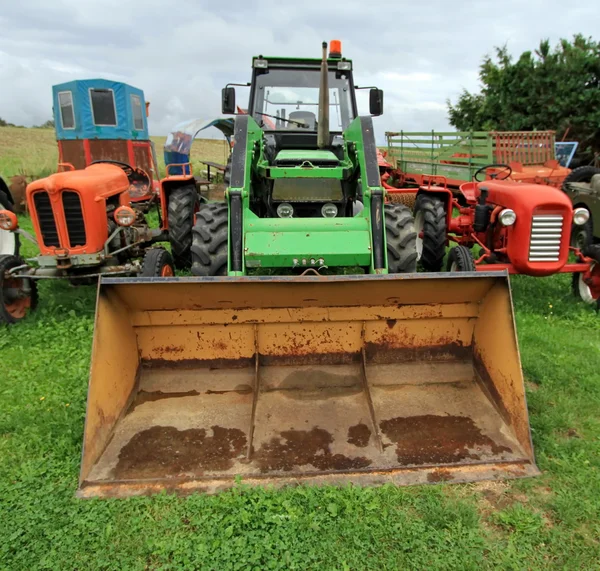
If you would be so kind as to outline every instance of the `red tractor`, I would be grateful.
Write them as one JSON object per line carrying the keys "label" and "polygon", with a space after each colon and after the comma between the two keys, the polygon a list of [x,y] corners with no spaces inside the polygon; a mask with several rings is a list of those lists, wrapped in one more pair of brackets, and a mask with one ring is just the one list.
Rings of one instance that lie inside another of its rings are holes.
{"label": "red tractor", "polygon": [[106,161],[93,164],[84,169],[58,173],[32,183],[27,187],[26,198],[36,237],[19,228],[16,214],[8,209],[0,210],[0,229],[15,233],[35,243],[41,254],[27,261],[16,255],[0,255],[0,323],[13,323],[23,318],[35,307],[37,299],[36,281],[40,279],[67,279],[75,285],[91,283],[100,275],[157,277],[174,275],[172,258],[169,252],[154,243],[168,239],[164,228],[154,229],[150,228],[143,213],[131,207],[130,191],[133,187],[143,193],[151,189],[152,181],[143,170],[112,161]]}
{"label": "red tractor", "polygon": [[[585,225],[590,212],[583,208],[574,209],[568,197],[559,189],[545,185],[522,183],[508,180],[512,173],[510,165],[497,164],[483,167],[474,174],[474,181],[462,184],[456,197],[448,187],[444,177],[439,177],[418,189],[414,212],[417,235],[417,249],[421,267],[427,271],[439,272],[442,268],[447,246],[451,241],[457,245],[449,251],[447,266],[448,271],[506,270],[510,273],[534,276],[548,276],[557,273],[572,273],[574,292],[587,302],[592,303],[600,298],[600,246],[591,246],[583,251],[569,245],[572,226]],[[480,248],[476,260],[470,252],[474,245]],[[568,260],[570,252],[577,260],[570,264]]]}

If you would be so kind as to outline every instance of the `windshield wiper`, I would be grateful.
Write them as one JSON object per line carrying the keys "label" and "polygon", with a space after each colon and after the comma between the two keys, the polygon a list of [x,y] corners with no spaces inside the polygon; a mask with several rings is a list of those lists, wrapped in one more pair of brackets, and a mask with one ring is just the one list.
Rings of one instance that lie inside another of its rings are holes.
{"label": "windshield wiper", "polygon": [[310,127],[304,123],[298,121],[287,119],[288,118],[278,117],[273,115],[260,112],[255,112],[259,115],[264,116],[278,120],[294,124],[302,128],[308,129]]}

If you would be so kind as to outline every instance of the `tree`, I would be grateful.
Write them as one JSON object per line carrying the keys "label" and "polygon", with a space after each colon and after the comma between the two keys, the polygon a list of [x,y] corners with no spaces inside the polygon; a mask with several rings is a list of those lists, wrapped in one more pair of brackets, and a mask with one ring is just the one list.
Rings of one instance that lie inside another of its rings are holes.
{"label": "tree", "polygon": [[579,140],[581,150],[596,153],[600,152],[600,43],[576,34],[571,42],[563,39],[553,50],[548,40],[541,41],[538,50],[524,52],[515,62],[506,47],[496,48],[495,57],[486,56],[481,64],[479,75],[482,85],[481,93],[472,94],[464,90],[455,105],[447,101],[450,123],[460,131],[477,130],[555,130],[559,139],[566,135],[569,140]]}

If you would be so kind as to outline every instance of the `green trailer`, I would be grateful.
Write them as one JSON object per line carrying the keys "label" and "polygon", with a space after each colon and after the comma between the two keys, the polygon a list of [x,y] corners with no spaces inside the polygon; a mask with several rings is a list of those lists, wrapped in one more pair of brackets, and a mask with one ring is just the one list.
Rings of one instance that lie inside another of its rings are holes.
{"label": "green trailer", "polygon": [[559,186],[570,171],[559,164],[555,154],[555,131],[519,131],[423,132],[386,132],[388,161],[399,171],[404,174],[406,180],[422,184],[432,177],[444,177],[450,186],[458,186],[464,182],[472,180],[476,171],[489,165],[495,164],[510,165],[512,172],[511,178],[518,181],[542,183]]}

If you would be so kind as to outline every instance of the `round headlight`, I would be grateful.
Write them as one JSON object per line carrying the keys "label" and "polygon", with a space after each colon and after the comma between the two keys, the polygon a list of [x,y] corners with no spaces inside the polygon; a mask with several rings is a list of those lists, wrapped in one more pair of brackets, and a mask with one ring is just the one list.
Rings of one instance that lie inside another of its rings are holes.
{"label": "round headlight", "polygon": [[282,218],[289,218],[293,217],[294,210],[291,204],[287,203],[282,203],[278,205],[277,210],[277,215]]}
{"label": "round headlight", "polygon": [[574,210],[573,215],[573,220],[574,224],[581,226],[588,222],[590,215],[589,211],[586,208],[580,207]]}
{"label": "round headlight", "polygon": [[114,218],[117,224],[127,227],[132,225],[135,221],[136,217],[135,212],[131,207],[125,206],[121,206],[117,208],[114,214]]}
{"label": "round headlight", "polygon": [[338,209],[336,205],[332,203],[327,203],[322,207],[321,212],[322,216],[326,218],[331,218],[336,217],[338,213]]}
{"label": "round headlight", "polygon": [[516,213],[511,209],[503,209],[498,216],[499,222],[504,226],[509,226],[513,225],[516,221]]}
{"label": "round headlight", "polygon": [[17,217],[14,213],[8,210],[0,210],[0,229],[8,231],[11,231],[16,229],[18,225]]}

